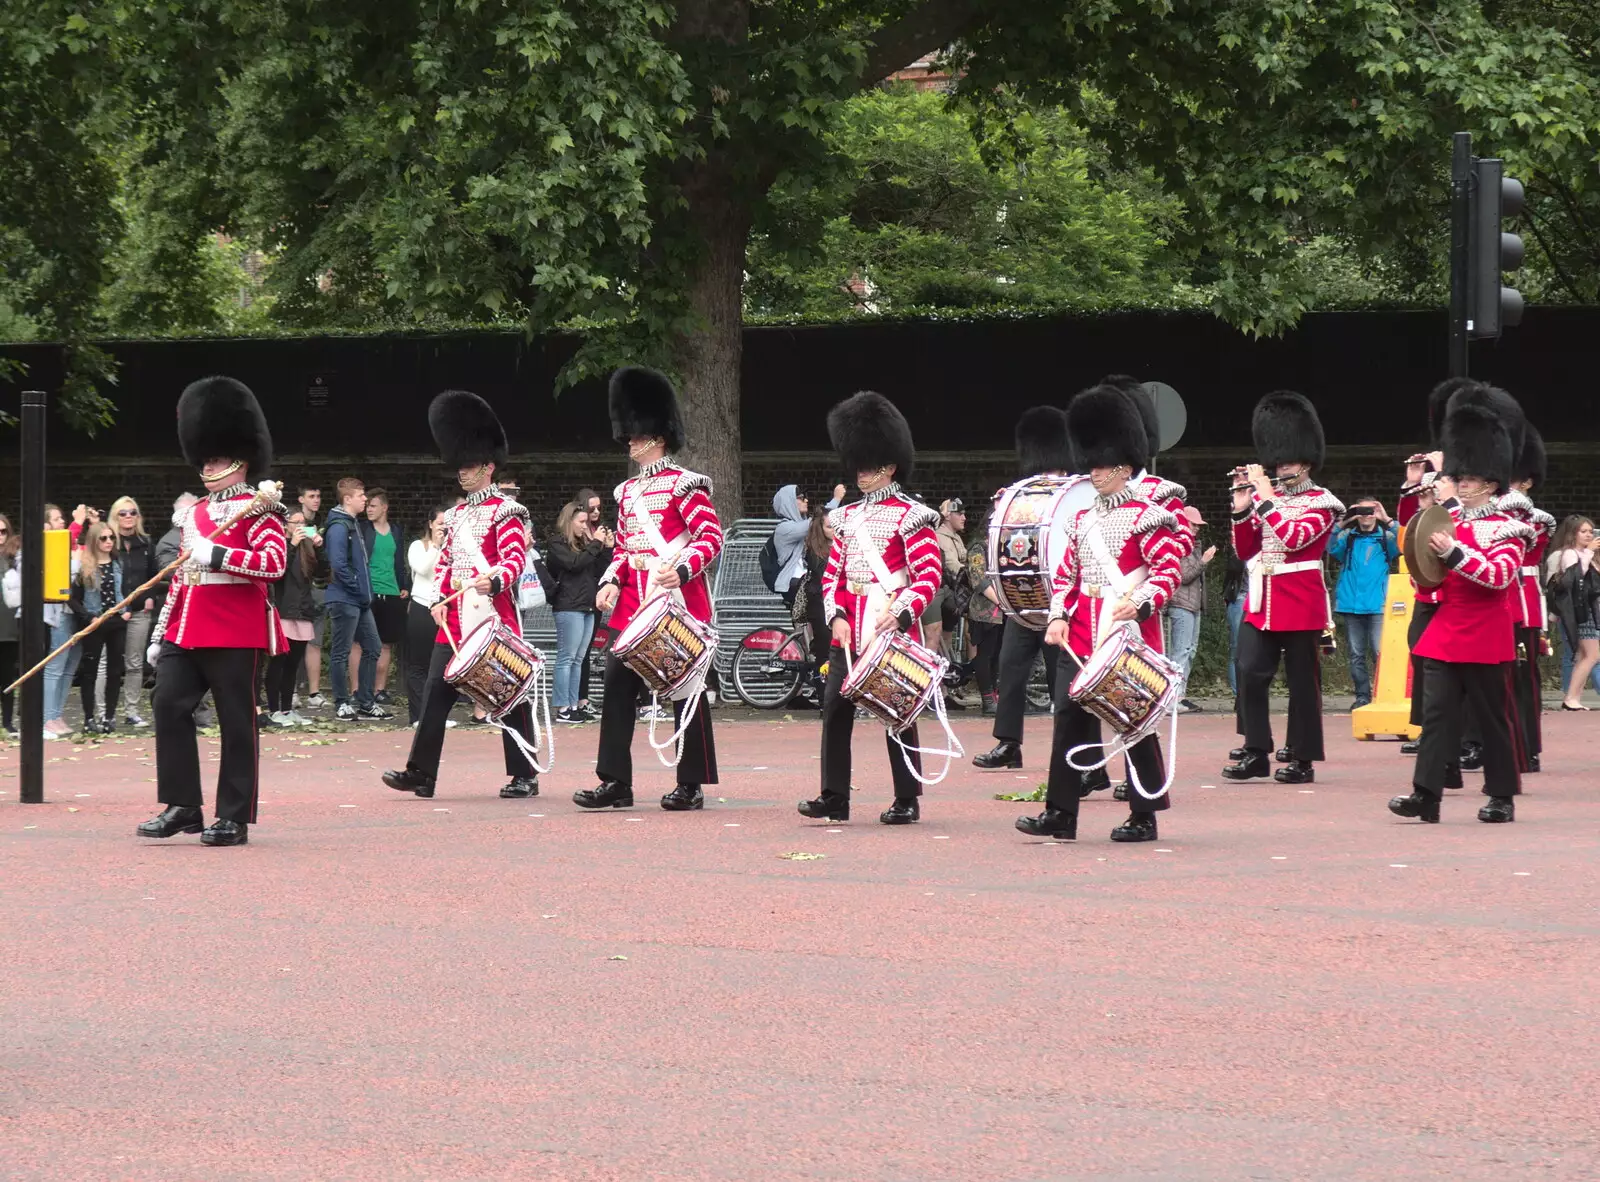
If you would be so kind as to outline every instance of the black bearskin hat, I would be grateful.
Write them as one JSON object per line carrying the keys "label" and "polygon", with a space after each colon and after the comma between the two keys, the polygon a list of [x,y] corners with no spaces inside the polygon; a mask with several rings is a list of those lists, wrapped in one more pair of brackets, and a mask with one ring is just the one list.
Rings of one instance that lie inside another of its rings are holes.
{"label": "black bearskin hat", "polygon": [[259,479],[269,474],[273,457],[272,440],[261,407],[250,389],[237,380],[223,376],[211,376],[195,381],[184,389],[177,403],[178,438],[185,462],[199,470],[208,460],[225,459],[246,463],[250,478]]}
{"label": "black bearskin hat", "polygon": [[1153,458],[1160,452],[1160,424],[1154,400],[1145,385],[1128,374],[1112,374],[1102,379],[1100,386],[1114,388],[1124,393],[1133,403],[1138,412],[1147,435],[1149,456]]}
{"label": "black bearskin hat", "polygon": [[1454,478],[1471,476],[1496,483],[1502,492],[1508,488],[1518,449],[1513,440],[1515,426],[1507,421],[1505,407],[1489,388],[1481,386],[1460,390],[1450,399],[1442,433],[1445,474]]}
{"label": "black bearskin hat", "polygon": [[443,461],[447,467],[454,469],[470,467],[492,462],[498,467],[504,467],[507,459],[508,445],[506,433],[495,412],[482,397],[464,390],[447,390],[435,397],[428,410],[429,426]]}
{"label": "black bearskin hat", "polygon": [[1535,486],[1542,486],[1546,480],[1548,467],[1547,455],[1541,432],[1529,423],[1526,428],[1523,446],[1517,461],[1513,468],[1512,477],[1513,481],[1532,480]]}
{"label": "black bearskin hat", "polygon": [[1314,406],[1303,395],[1290,391],[1277,391],[1266,395],[1258,402],[1252,417],[1252,435],[1259,463],[1271,475],[1279,464],[1300,463],[1316,468],[1323,464],[1325,457],[1325,441],[1323,429]]}
{"label": "black bearskin hat", "polygon": [[1442,437],[1443,426],[1449,400],[1461,389],[1482,385],[1473,379],[1462,377],[1451,377],[1437,384],[1429,393],[1427,408],[1429,438],[1433,446],[1437,448]]}
{"label": "black bearskin hat", "polygon": [[896,470],[895,479],[903,484],[909,479],[915,458],[915,450],[910,426],[901,412],[882,394],[864,390],[837,404],[829,411],[827,422],[830,439],[846,470],[853,474],[893,464]]}
{"label": "black bearskin hat", "polygon": [[685,446],[686,436],[676,391],[670,381],[662,374],[649,368],[628,366],[615,370],[609,381],[609,408],[614,441],[625,444],[634,437],[661,437],[669,452],[681,450]]}
{"label": "black bearskin hat", "polygon": [[1053,471],[1072,472],[1074,467],[1065,414],[1059,408],[1048,406],[1037,406],[1024,411],[1018,421],[1015,431],[1016,450],[1022,475],[1029,476]]}
{"label": "black bearskin hat", "polygon": [[1146,428],[1133,401],[1124,390],[1108,385],[1101,385],[1079,393],[1069,403],[1066,414],[1074,451],[1084,469],[1124,465],[1135,471],[1146,468],[1150,458]]}

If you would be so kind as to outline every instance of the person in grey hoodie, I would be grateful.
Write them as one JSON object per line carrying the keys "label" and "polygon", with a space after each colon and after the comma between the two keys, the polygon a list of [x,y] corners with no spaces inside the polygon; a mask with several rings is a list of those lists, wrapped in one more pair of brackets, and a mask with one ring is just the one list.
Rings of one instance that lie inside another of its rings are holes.
{"label": "person in grey hoodie", "polygon": [[810,524],[809,497],[794,484],[787,484],[778,490],[772,500],[773,513],[779,520],[773,535],[780,573],[775,588],[787,606],[792,609],[796,593],[796,583],[805,577],[805,543]]}

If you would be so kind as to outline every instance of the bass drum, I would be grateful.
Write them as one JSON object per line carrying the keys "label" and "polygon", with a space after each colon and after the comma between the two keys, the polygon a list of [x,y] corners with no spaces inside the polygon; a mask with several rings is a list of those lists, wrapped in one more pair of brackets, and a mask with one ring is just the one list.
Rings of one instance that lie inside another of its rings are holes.
{"label": "bass drum", "polygon": [[1007,487],[997,499],[989,529],[988,560],[1001,610],[1007,617],[1035,631],[1042,631],[1047,623],[1054,574],[1064,548],[1066,528],[1076,512],[1092,505],[1095,494],[1090,480],[1083,475],[1055,476],[1034,476]]}

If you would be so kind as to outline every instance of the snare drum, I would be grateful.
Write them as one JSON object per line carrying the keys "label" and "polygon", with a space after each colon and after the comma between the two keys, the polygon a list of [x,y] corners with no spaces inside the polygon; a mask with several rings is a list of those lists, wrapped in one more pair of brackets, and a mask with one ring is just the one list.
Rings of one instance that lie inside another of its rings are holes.
{"label": "snare drum", "polygon": [[842,695],[880,719],[891,733],[898,734],[911,727],[939,690],[949,662],[899,631],[889,631],[878,635],[856,661],[841,687]]}
{"label": "snare drum", "polygon": [[1153,649],[1128,629],[1122,627],[1106,638],[1074,678],[1068,690],[1070,698],[1109,726],[1130,747],[1152,733],[1175,704],[1182,682],[1181,672],[1173,662]]}
{"label": "snare drum", "polygon": [[516,707],[534,691],[544,662],[542,654],[496,616],[480,623],[467,637],[444,669],[444,679],[485,710],[491,719],[497,721]]}
{"label": "snare drum", "polygon": [[989,529],[988,559],[990,572],[996,576],[996,593],[1004,615],[1038,632],[1047,626],[1053,578],[1062,553],[1062,534],[1069,516],[1093,503],[1094,489],[1087,477],[1042,475],[1023,480],[1005,489],[996,504]]}
{"label": "snare drum", "polygon": [[641,678],[654,694],[673,700],[690,695],[699,684],[715,653],[717,636],[711,627],[695,618],[674,596],[660,595],[641,607],[614,643],[613,654]]}

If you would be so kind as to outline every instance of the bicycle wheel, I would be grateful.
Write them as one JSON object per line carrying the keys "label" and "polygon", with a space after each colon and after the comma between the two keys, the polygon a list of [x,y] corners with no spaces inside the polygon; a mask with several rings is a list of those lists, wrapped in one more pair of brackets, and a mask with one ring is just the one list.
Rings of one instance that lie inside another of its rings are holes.
{"label": "bicycle wheel", "polygon": [[777,709],[788,705],[798,691],[809,662],[803,632],[787,633],[777,628],[757,628],[741,639],[732,664],[733,685],[738,697],[749,706],[759,709]]}

